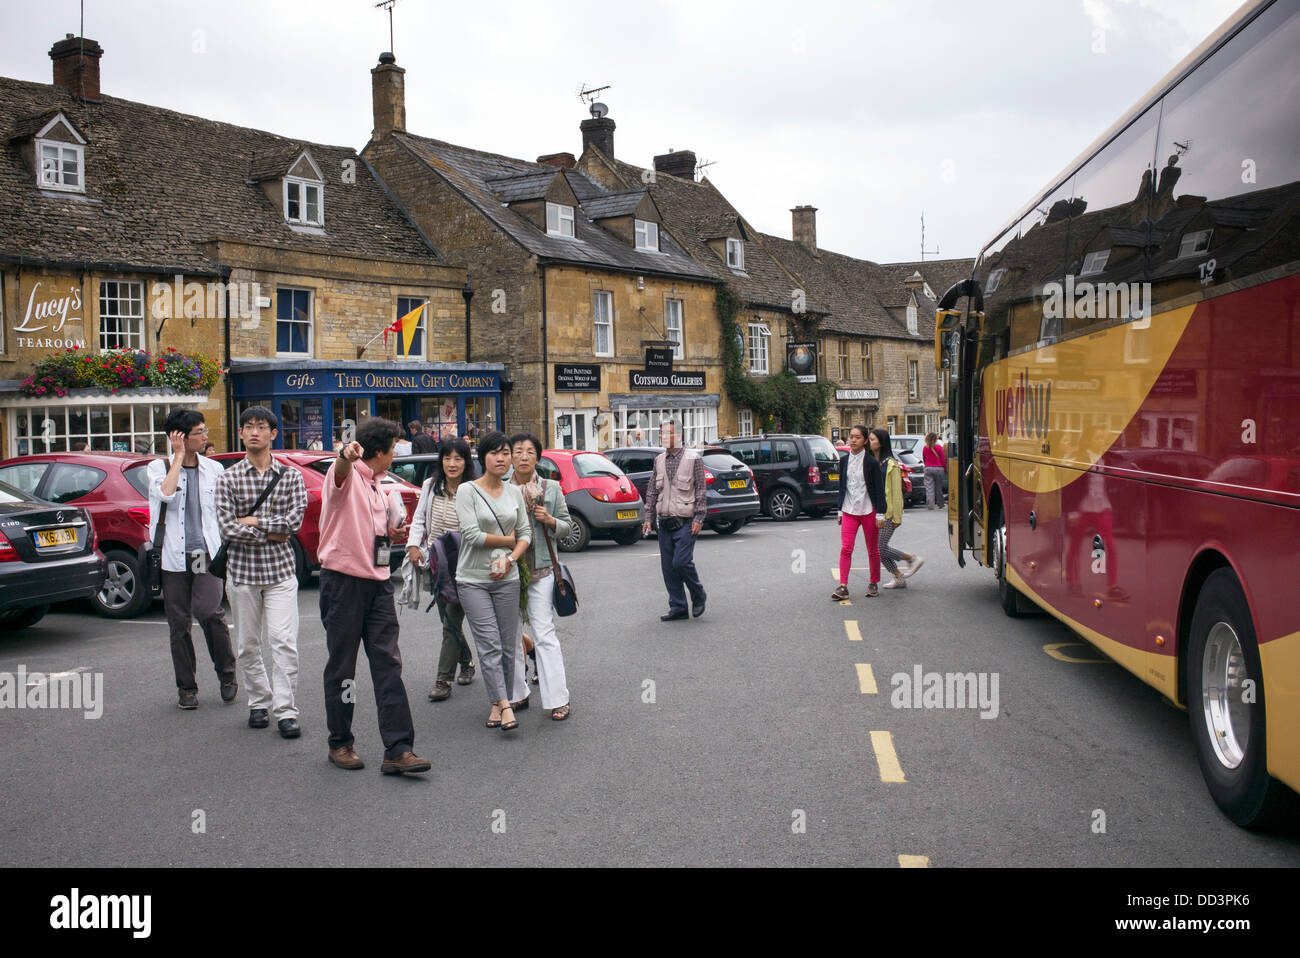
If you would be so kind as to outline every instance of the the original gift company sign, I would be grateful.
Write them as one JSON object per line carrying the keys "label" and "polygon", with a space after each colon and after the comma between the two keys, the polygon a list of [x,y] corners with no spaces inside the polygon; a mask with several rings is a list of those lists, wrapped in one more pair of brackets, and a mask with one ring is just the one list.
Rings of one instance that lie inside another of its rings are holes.
{"label": "the original gift company sign", "polygon": [[68,322],[84,328],[83,303],[80,287],[70,284],[65,288],[39,281],[33,285],[26,302],[22,323],[13,327],[16,345],[20,348],[38,348],[61,349],[74,347],[85,348],[86,342],[83,331],[79,336],[63,331]]}

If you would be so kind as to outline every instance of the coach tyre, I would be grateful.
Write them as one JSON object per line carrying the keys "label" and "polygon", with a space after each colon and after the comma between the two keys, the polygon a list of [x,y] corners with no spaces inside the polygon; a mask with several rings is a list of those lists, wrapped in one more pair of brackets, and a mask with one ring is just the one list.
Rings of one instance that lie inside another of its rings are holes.
{"label": "coach tyre", "polygon": [[20,609],[12,614],[8,613],[0,617],[0,631],[13,631],[28,628],[42,619],[48,611],[50,605],[37,605]]}
{"label": "coach tyre", "polygon": [[996,507],[995,520],[996,524],[992,541],[992,558],[993,570],[997,578],[1000,602],[1007,616],[1015,618],[1023,616],[1027,611],[1027,600],[1007,581],[1008,549],[1007,525],[1000,503]]}
{"label": "coach tyre", "polygon": [[1211,573],[1202,585],[1192,619],[1185,667],[1188,709],[1201,770],[1211,795],[1226,815],[1240,826],[1260,828],[1283,822],[1294,809],[1295,795],[1268,774],[1266,764],[1266,708],[1257,638],[1245,596],[1232,570],[1221,568]]}
{"label": "coach tyre", "polygon": [[590,540],[590,528],[586,521],[576,512],[571,512],[571,519],[573,528],[569,535],[562,539],[558,543],[560,550],[566,552],[578,552],[585,548]]}
{"label": "coach tyre", "polygon": [[146,572],[133,552],[113,549],[105,552],[106,572],[104,587],[89,600],[97,613],[105,617],[123,619],[133,617],[149,604],[153,597],[146,581]]}
{"label": "coach tyre", "polygon": [[779,521],[792,521],[798,515],[798,503],[792,491],[783,487],[779,487],[768,494],[766,502],[766,512],[773,519]]}

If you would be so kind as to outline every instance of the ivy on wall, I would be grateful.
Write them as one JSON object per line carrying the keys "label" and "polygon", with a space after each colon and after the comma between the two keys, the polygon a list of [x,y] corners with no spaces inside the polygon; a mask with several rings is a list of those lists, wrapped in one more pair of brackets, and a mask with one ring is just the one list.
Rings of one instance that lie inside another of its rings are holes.
{"label": "ivy on wall", "polygon": [[[755,430],[807,434],[821,434],[825,426],[827,409],[834,390],[834,383],[819,379],[815,384],[800,383],[789,369],[760,379],[754,379],[749,374],[743,347],[744,336],[737,318],[740,311],[740,302],[728,285],[721,285],[716,294],[717,313],[722,334],[722,352],[725,370],[724,389],[738,408],[753,411]],[[796,333],[802,339],[816,339],[815,326],[796,323]]]}

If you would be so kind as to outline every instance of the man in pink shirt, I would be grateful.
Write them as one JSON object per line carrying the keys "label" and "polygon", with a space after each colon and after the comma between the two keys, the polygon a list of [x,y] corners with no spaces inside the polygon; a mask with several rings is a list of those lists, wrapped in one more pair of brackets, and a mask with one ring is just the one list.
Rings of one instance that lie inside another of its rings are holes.
{"label": "man in pink shirt", "polygon": [[400,427],[383,419],[370,418],[356,429],[356,440],[344,446],[327,473],[323,484],[320,526],[320,613],[326,632],[328,658],[324,674],[324,690],[329,739],[329,760],[338,767],[351,770],[365,767],[354,749],[351,728],[356,687],[354,680],[358,647],[364,643],[369,662],[385,756],[380,771],[387,774],[427,772],[432,763],[413,754],[413,721],[402,676],[398,640],[399,632],[389,560],[405,517],[404,508],[381,488],[380,481],[391,465]]}

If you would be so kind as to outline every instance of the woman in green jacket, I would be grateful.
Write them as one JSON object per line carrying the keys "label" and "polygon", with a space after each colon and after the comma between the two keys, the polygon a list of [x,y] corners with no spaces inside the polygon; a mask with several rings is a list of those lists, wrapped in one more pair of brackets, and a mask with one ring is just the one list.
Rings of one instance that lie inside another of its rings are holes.
{"label": "woman in green jacket", "polygon": [[[535,532],[527,559],[532,578],[528,590],[526,614],[535,648],[542,707],[550,710],[552,720],[566,720],[570,713],[569,696],[561,648],[554,624],[553,594],[554,578],[547,538],[554,544],[572,531],[572,521],[559,482],[541,477],[537,472],[537,465],[543,451],[541,441],[531,434],[519,434],[511,437],[513,472],[512,480],[523,494]],[[517,662],[515,674],[522,677],[522,622],[516,647]],[[520,694],[520,680],[516,678],[516,695]],[[528,692],[524,684],[524,699]]]}
{"label": "woman in green jacket", "polygon": [[[898,460],[893,457],[888,430],[878,428],[872,430],[868,440],[872,454],[880,461],[884,474],[887,506],[885,515],[877,515],[876,522],[879,531],[878,544],[882,566],[893,575],[893,580],[883,585],[885,589],[906,588],[906,579],[917,572],[924,561],[920,556],[906,553],[891,547],[889,542],[893,534],[902,523],[903,513],[902,476]],[[900,571],[898,564],[901,560],[908,568]]]}

